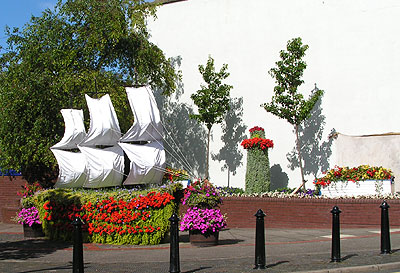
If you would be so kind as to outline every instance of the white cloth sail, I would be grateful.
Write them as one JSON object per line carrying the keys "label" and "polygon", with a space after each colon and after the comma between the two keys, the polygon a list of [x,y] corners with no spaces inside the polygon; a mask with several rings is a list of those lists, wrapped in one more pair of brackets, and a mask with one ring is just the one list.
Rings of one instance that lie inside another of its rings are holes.
{"label": "white cloth sail", "polygon": [[79,148],[86,157],[86,166],[88,174],[88,178],[83,186],[87,188],[96,188],[118,186],[122,185],[124,166],[124,157],[122,149],[118,146],[114,146],[102,149],[97,148],[93,147],[82,146],[78,145]]}
{"label": "white cloth sail", "polygon": [[131,87],[127,87],[126,90],[131,109],[134,115],[134,122],[132,126],[124,135],[120,140],[120,142],[145,141],[150,141],[161,140],[163,132],[159,111],[154,97],[152,92],[145,87],[135,88]]}
{"label": "white cloth sail", "polygon": [[112,146],[116,144],[121,137],[121,133],[118,120],[113,106],[109,95],[108,94],[98,99],[93,99],[86,95],[85,96],[89,110],[90,114],[90,128],[86,136],[80,144],[80,146],[91,146],[93,147],[97,145],[108,146]]}
{"label": "white cloth sail", "polygon": [[[130,160],[130,172],[127,178],[124,182],[124,185],[156,183],[160,183],[164,174],[163,170],[165,167],[165,152],[162,141],[163,130],[159,111],[153,93],[145,87],[134,88],[132,87],[126,87],[127,96],[134,116],[134,122],[132,126],[124,135],[120,140],[119,144]],[[150,142],[142,145],[128,142],[139,142],[144,141]]]}
{"label": "white cloth sail", "polygon": [[61,112],[64,119],[65,127],[65,132],[61,141],[51,147],[51,150],[56,158],[59,166],[59,173],[57,181],[55,185],[56,188],[69,188],[82,187],[87,178],[86,167],[86,160],[84,155],[80,152],[73,152],[68,150],[77,149],[77,144],[83,140],[86,134],[83,119],[83,111],[74,109],[62,109]]}
{"label": "white cloth sail", "polygon": [[146,144],[142,145],[123,143],[119,143],[119,144],[127,155],[130,160],[130,172],[127,178],[124,182],[124,185],[142,184],[155,183],[153,184],[160,183],[164,174],[165,162],[165,151],[161,143],[162,142],[153,142]]}
{"label": "white cloth sail", "polygon": [[51,149],[57,160],[59,167],[59,173],[55,188],[75,188],[82,187],[87,180],[86,157],[80,152],[76,152],[66,151],[58,149]]}
{"label": "white cloth sail", "polygon": [[65,131],[62,140],[50,148],[67,149],[73,149],[77,148],[77,144],[79,144],[84,138],[86,134],[83,119],[83,111],[75,109],[61,109],[61,113],[64,119],[65,127]]}

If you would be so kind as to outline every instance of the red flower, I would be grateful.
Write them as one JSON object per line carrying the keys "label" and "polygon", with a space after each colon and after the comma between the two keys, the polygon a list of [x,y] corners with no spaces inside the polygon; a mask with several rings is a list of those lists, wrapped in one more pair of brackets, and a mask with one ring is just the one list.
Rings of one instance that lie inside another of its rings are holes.
{"label": "red flower", "polygon": [[259,148],[262,150],[264,150],[268,148],[273,148],[274,145],[272,140],[261,138],[250,138],[252,139],[247,139],[243,140],[241,144],[244,148],[245,149]]}

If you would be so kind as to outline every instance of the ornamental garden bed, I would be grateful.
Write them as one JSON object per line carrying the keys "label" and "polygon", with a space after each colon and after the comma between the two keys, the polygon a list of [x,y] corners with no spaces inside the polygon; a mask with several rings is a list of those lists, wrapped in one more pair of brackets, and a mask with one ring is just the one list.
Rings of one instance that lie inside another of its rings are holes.
{"label": "ornamental garden bed", "polygon": [[169,231],[170,224],[168,220],[178,207],[175,201],[180,199],[177,195],[182,184],[172,184],[168,187],[138,191],[126,189],[90,190],[55,189],[41,190],[32,195],[22,199],[22,207],[16,219],[19,223],[28,225],[41,224],[45,237],[54,240],[72,241],[72,221],[79,217],[84,221],[82,228],[84,241],[97,243],[147,245],[159,244]]}
{"label": "ornamental garden bed", "polygon": [[343,196],[352,197],[374,195],[383,195],[392,193],[393,175],[390,169],[365,165],[359,165],[361,166],[351,168],[347,167],[341,167],[337,166],[325,173],[325,176],[317,179],[314,182],[320,189],[322,195],[329,197],[339,197]]}
{"label": "ornamental garden bed", "polygon": [[337,182],[321,188],[321,195],[331,197],[340,197],[345,196],[352,197],[372,195],[379,194],[392,194],[392,180],[366,180],[357,183],[352,181],[337,181]]}

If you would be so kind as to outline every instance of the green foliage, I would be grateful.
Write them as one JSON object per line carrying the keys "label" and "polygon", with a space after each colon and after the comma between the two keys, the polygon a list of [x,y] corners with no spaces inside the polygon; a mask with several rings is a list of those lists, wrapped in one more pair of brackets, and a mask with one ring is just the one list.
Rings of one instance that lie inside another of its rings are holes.
{"label": "green foliage", "polygon": [[311,94],[308,100],[304,99],[303,95],[297,91],[299,87],[304,82],[302,79],[303,73],[307,66],[304,60],[302,60],[309,45],[303,45],[301,38],[295,38],[287,42],[287,51],[283,50],[280,51],[280,61],[276,62],[276,68],[272,68],[268,73],[274,78],[277,85],[274,88],[274,94],[270,103],[265,103],[261,105],[266,111],[286,120],[295,127],[298,157],[302,180],[303,183],[305,183],[303,171],[303,166],[300,148],[299,139],[298,126],[309,117],[312,110],[318,100],[323,95],[323,90],[317,90]]}
{"label": "green foliage", "polygon": [[85,241],[90,242],[113,244],[137,244],[146,245],[159,243],[169,230],[169,219],[178,208],[173,196],[182,188],[178,185],[173,185],[169,187],[141,191],[124,189],[92,190],[82,190],[62,189],[48,190],[40,192],[34,196],[34,202],[39,211],[40,220],[46,237],[55,240],[71,240],[73,227],[71,223],[77,217],[81,217],[85,223],[83,229]]}
{"label": "green foliage", "polygon": [[227,63],[223,65],[219,72],[215,71],[214,59],[209,55],[206,66],[199,65],[199,72],[201,73],[206,85],[201,84],[201,89],[191,95],[191,99],[198,108],[198,114],[190,114],[190,118],[195,119],[201,123],[204,123],[208,129],[207,155],[206,172],[206,178],[208,178],[209,160],[209,150],[211,129],[214,124],[217,124],[222,122],[225,115],[230,108],[229,104],[230,102],[230,90],[234,87],[228,84],[224,84],[221,82],[229,76],[227,69],[228,68]]}
{"label": "green foliage", "polygon": [[201,73],[206,85],[201,84],[201,89],[191,95],[191,98],[197,107],[199,114],[192,114],[190,117],[197,120],[202,123],[205,123],[206,127],[210,130],[213,124],[221,123],[225,114],[229,109],[229,101],[230,90],[234,87],[228,84],[224,84],[221,82],[229,76],[227,69],[228,68],[227,63],[223,65],[219,72],[215,72],[214,60],[210,55],[205,66],[199,64],[199,72]]}
{"label": "green foliage", "polygon": [[276,63],[277,68],[272,68],[269,73],[275,80],[277,85],[274,88],[274,95],[271,103],[266,103],[262,105],[266,111],[272,113],[280,118],[285,119],[290,123],[294,125],[298,125],[307,118],[309,117],[311,111],[321,95],[322,95],[323,91],[319,90],[310,96],[309,100],[305,100],[302,94],[298,92],[298,87],[304,82],[302,79],[303,73],[307,66],[305,62],[301,59],[305,56],[305,52],[308,48],[308,45],[303,45],[301,38],[295,38],[287,42],[287,51],[282,50],[280,53],[281,60]]}
{"label": "green foliage", "polygon": [[245,182],[245,189],[246,193],[263,193],[269,191],[271,182],[270,179],[270,169],[268,153],[268,149],[253,148],[251,149],[247,149],[247,164]]}
{"label": "green foliage", "polygon": [[159,48],[148,40],[149,36],[146,26],[146,17],[155,16],[155,6],[142,0],[112,0],[106,1],[88,0],[60,1],[54,10],[47,10],[39,17],[34,17],[21,29],[6,29],[8,47],[0,57],[0,109],[0,149],[2,153],[1,167],[19,170],[30,183],[37,181],[46,186],[57,176],[56,162],[49,148],[61,138],[64,132],[63,118],[60,113],[60,108],[82,108],[88,118],[88,112],[83,93],[109,93],[116,110],[122,131],[127,130],[132,123],[133,117],[131,111],[127,111],[128,104],[123,85],[148,84],[152,87],[160,89],[165,94],[170,94],[176,89],[176,81],[179,77],[171,63]]}

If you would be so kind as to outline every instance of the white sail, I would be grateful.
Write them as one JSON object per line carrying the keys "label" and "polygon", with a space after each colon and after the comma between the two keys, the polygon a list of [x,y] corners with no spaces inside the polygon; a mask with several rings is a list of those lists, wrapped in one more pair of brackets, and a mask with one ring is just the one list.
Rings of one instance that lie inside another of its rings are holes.
{"label": "white sail", "polygon": [[150,91],[145,87],[135,88],[131,87],[127,87],[126,90],[128,98],[132,111],[134,115],[134,122],[132,126],[124,135],[120,140],[120,142],[146,141],[150,141],[161,140],[163,132],[158,108],[154,97],[151,91]]}
{"label": "white sail", "polygon": [[80,152],[76,152],[66,151],[58,149],[51,149],[57,160],[59,167],[59,173],[55,188],[78,188],[83,186],[87,179],[86,161],[86,157]]}
{"label": "white sail", "polygon": [[69,150],[77,148],[77,144],[83,140],[86,134],[83,119],[83,111],[74,109],[62,109],[61,112],[64,119],[65,127],[65,132],[61,141],[51,147],[51,150],[56,158],[59,166],[59,173],[57,181],[55,185],[56,188],[69,188],[82,187],[87,178],[86,171],[86,162],[85,157],[82,153],[69,151]]}
{"label": "white sail", "polygon": [[120,128],[116,114],[109,95],[108,94],[98,99],[93,99],[86,95],[85,96],[89,110],[90,114],[90,128],[85,138],[80,144],[80,146],[91,146],[93,147],[97,145],[104,146],[112,146],[117,143],[121,136]]}
{"label": "white sail", "polygon": [[124,182],[124,185],[142,184],[155,183],[153,184],[160,183],[164,174],[165,164],[165,152],[161,142],[153,142],[146,144],[142,145],[123,143],[119,143],[119,144],[127,155],[130,160],[130,172],[127,178]]}
{"label": "white sail", "polygon": [[79,144],[84,138],[86,134],[83,119],[83,111],[74,109],[61,109],[61,113],[64,119],[65,127],[65,132],[62,140],[50,148],[67,149],[73,149],[77,148],[77,144]]}
{"label": "white sail", "polygon": [[122,185],[124,166],[124,157],[122,149],[118,146],[114,146],[102,149],[97,148],[93,147],[82,146],[78,145],[79,148],[86,157],[86,166],[88,173],[88,178],[83,187],[90,188],[96,188],[118,186]]}

